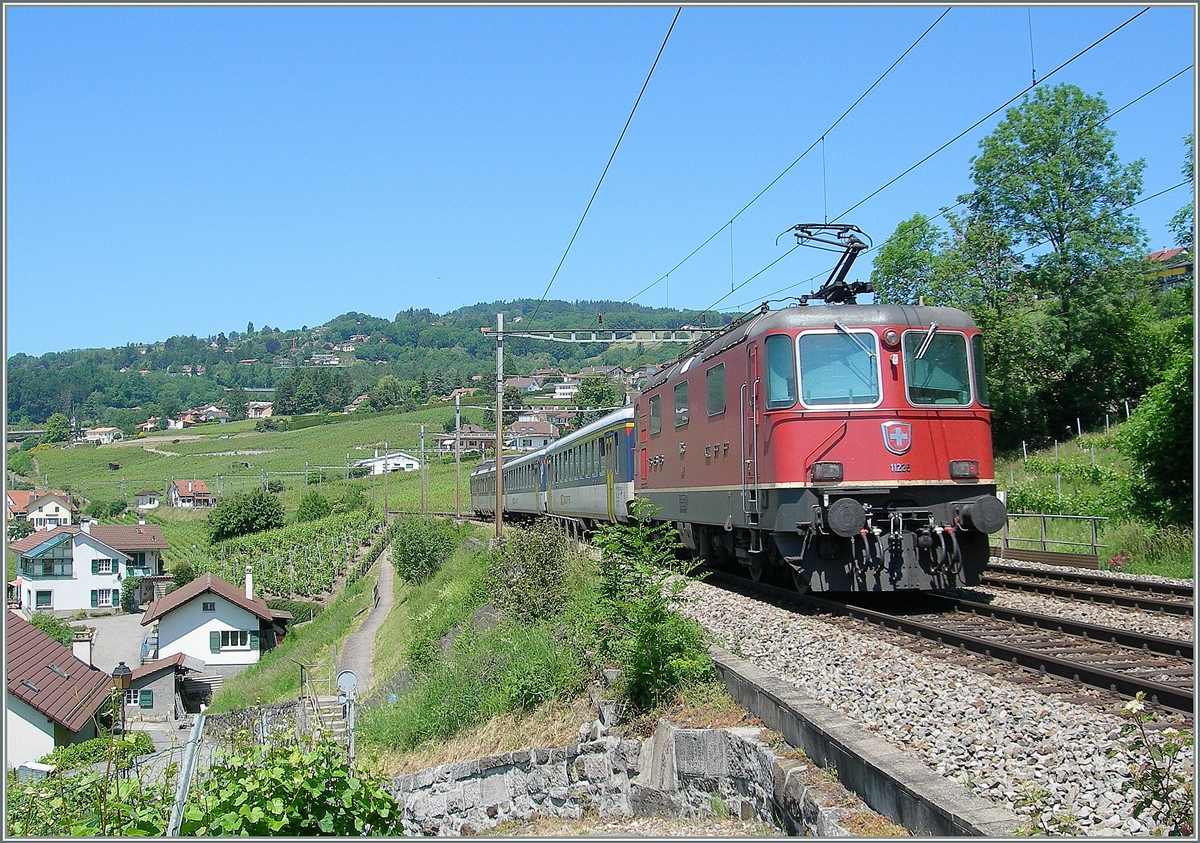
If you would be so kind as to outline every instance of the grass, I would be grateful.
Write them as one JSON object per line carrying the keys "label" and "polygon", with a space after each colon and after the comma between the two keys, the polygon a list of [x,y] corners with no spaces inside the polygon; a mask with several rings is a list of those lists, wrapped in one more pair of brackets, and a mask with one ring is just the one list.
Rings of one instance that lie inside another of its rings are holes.
{"label": "grass", "polygon": [[343,592],[309,624],[292,628],[286,638],[277,646],[263,655],[259,662],[226,681],[214,697],[210,711],[214,713],[299,698],[300,672],[296,662],[311,665],[332,662],[333,645],[339,645],[359,626],[366,615],[363,610],[371,605],[372,588],[377,579],[378,567]]}
{"label": "grass", "polygon": [[[996,457],[997,486],[1009,493],[1010,513],[1033,512],[1049,514],[1101,516],[1096,536],[1102,568],[1110,568],[1109,559],[1126,556],[1122,570],[1132,573],[1194,579],[1195,560],[1194,531],[1190,526],[1160,527],[1140,520],[1131,514],[1132,464],[1115,448],[1116,426],[1108,433],[1089,434],[1047,449]],[[1087,521],[1047,517],[1045,531],[1046,539],[1077,544],[1047,544],[1047,550],[1091,553],[1092,525]],[[1041,519],[1016,517],[1009,520],[1008,531],[1010,547],[1040,550]]]}

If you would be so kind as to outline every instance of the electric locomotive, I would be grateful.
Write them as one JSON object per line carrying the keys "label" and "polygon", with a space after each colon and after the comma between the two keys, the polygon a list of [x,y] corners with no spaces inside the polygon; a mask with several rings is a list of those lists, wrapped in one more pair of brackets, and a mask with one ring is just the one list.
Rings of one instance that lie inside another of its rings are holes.
{"label": "electric locomotive", "polygon": [[846,249],[828,282],[813,296],[826,304],[810,307],[806,296],[794,306],[771,312],[766,304],[690,351],[649,382],[636,401],[635,493],[656,505],[655,518],[675,522],[687,547],[711,561],[742,564],[756,580],[772,565],[785,570],[800,591],[893,591],[977,585],[989,558],[989,535],[1004,526],[1008,514],[995,492],[990,419],[980,332],[968,313],[949,307],[857,304],[857,294],[872,291],[869,283],[843,280],[855,255],[867,247],[854,226],[796,226],[797,236]]}

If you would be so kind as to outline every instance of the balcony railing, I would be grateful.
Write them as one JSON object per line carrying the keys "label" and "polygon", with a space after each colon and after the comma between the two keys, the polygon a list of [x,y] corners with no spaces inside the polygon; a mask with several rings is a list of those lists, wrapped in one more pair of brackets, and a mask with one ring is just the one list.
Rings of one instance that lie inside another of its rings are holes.
{"label": "balcony railing", "polygon": [[47,566],[42,564],[24,565],[19,566],[20,575],[24,578],[35,579],[74,579],[73,563],[66,563]]}

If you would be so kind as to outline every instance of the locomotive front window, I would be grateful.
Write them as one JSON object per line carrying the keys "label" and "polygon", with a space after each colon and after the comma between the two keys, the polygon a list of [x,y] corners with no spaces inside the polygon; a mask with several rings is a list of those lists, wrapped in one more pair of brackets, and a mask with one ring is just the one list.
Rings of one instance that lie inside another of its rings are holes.
{"label": "locomotive front window", "polygon": [[652,435],[660,433],[662,425],[661,408],[661,395],[657,394],[650,397],[648,403],[649,431]]}
{"label": "locomotive front window", "polygon": [[680,427],[687,425],[689,417],[688,398],[688,381],[685,380],[680,383],[676,384],[674,388],[674,427]]}
{"label": "locomotive front window", "polygon": [[971,385],[965,336],[959,333],[919,330],[906,332],[903,338],[904,362],[909,401],[915,405],[942,405],[965,406],[971,404]]}
{"label": "locomotive front window", "polygon": [[771,335],[765,341],[767,364],[767,405],[769,409],[774,409],[794,406],[796,400],[795,379],[795,362],[793,342],[789,335]]}
{"label": "locomotive front window", "polygon": [[806,406],[854,405],[873,405],[880,401],[879,357],[875,333],[867,331],[844,332],[840,331],[831,333],[807,333],[801,335],[799,340],[801,397]]}
{"label": "locomotive front window", "polygon": [[972,337],[971,343],[974,372],[974,384],[979,403],[985,407],[990,406],[990,402],[986,380],[986,373],[983,349],[983,339],[981,334],[977,334]]}

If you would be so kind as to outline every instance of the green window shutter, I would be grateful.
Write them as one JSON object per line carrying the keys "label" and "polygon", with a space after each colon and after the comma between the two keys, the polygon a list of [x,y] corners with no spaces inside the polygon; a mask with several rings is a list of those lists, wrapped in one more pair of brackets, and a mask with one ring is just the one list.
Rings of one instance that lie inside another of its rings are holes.
{"label": "green window shutter", "polygon": [[250,649],[256,651],[260,649],[260,634],[258,630],[250,630],[248,635]]}
{"label": "green window shutter", "polygon": [[145,709],[153,707],[153,689],[143,689],[139,691],[139,708]]}
{"label": "green window shutter", "polygon": [[98,607],[98,590],[91,590],[90,595],[90,602],[92,607],[94,608]]}
{"label": "green window shutter", "polygon": [[99,574],[99,559],[93,559],[91,563],[91,570],[93,575]]}
{"label": "green window shutter", "polygon": [[219,631],[210,631],[210,651],[213,653],[219,653],[221,649],[221,636]]}

